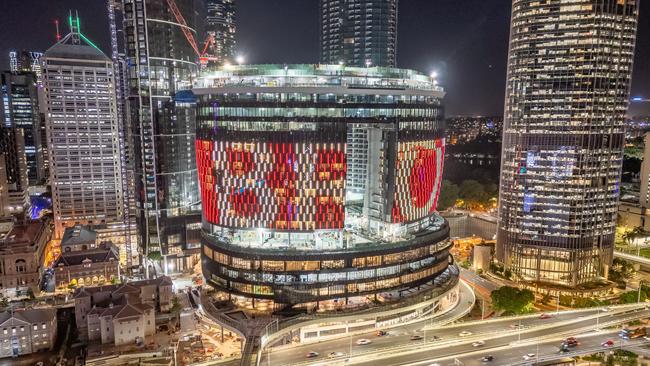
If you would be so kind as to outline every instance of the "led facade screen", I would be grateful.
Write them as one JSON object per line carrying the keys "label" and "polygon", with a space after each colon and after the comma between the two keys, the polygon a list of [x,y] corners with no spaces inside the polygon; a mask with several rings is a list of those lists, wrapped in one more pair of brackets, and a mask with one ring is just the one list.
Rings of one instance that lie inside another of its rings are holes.
{"label": "led facade screen", "polygon": [[280,230],[305,231],[324,229],[341,229],[344,225],[344,207],[346,166],[345,143],[337,142],[241,142],[196,140],[197,161],[205,219],[215,225],[238,228],[263,228]]}
{"label": "led facade screen", "polygon": [[396,223],[416,221],[432,214],[436,209],[442,179],[445,139],[430,139],[432,140],[399,142],[396,163],[394,201],[392,211],[392,221]]}

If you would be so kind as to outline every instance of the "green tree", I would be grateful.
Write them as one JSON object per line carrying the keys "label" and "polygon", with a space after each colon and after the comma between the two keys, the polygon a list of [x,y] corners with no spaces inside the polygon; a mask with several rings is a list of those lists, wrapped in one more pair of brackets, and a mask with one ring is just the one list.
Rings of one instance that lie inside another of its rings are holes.
{"label": "green tree", "polygon": [[609,279],[614,282],[624,282],[632,277],[635,272],[633,265],[624,260],[618,258],[614,258],[612,266],[609,273]]}
{"label": "green tree", "polygon": [[474,208],[478,206],[487,206],[490,196],[485,190],[482,184],[475,180],[466,180],[461,183],[459,188],[459,192],[460,198],[465,201],[465,206],[469,208]]}
{"label": "green tree", "polygon": [[151,251],[147,256],[148,259],[152,261],[158,261],[162,260],[162,255],[160,251]]}
{"label": "green tree", "polygon": [[443,180],[441,184],[441,189],[438,201],[438,210],[441,211],[453,206],[459,197],[459,187],[455,184],[448,180]]}
{"label": "green tree", "polygon": [[[639,292],[637,291],[629,291],[619,295],[619,303],[622,304],[628,304],[635,303],[638,301],[639,297]],[[647,294],[642,290],[640,294],[640,299],[643,303],[647,298]]]}
{"label": "green tree", "polygon": [[509,286],[503,286],[496,290],[492,291],[491,296],[492,304],[494,309],[503,311],[508,314],[522,314],[530,312],[533,310],[534,295],[531,290],[517,288]]}

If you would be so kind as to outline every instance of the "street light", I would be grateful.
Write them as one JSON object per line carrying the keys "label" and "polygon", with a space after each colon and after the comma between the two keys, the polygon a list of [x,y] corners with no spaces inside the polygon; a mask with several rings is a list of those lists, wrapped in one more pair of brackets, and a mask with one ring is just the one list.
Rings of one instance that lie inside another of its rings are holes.
{"label": "street light", "polygon": [[240,65],[244,63],[245,61],[245,59],[243,55],[239,55],[237,56],[236,57],[236,61],[238,65]]}
{"label": "street light", "polygon": [[430,76],[432,79],[436,79],[438,75],[436,71],[432,71],[430,74]]}

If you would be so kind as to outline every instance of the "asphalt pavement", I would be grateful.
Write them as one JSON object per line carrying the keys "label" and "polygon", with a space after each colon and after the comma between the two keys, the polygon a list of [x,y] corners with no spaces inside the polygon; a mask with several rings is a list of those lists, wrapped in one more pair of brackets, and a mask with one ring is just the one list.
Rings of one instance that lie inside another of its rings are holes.
{"label": "asphalt pavement", "polygon": [[[557,314],[551,314],[551,318],[542,319],[537,315],[518,320],[508,319],[500,319],[470,322],[441,327],[437,329],[422,330],[431,327],[423,323],[418,323],[389,330],[386,336],[377,336],[373,333],[331,340],[315,344],[308,344],[282,348],[271,352],[271,365],[319,365],[336,364],[336,360],[340,361],[352,354],[352,363],[362,365],[373,366],[377,365],[377,360],[381,359],[382,365],[403,365],[420,362],[427,362],[439,357],[458,355],[459,358],[468,353],[484,350],[489,354],[489,348],[508,346],[512,342],[538,337],[568,333],[583,328],[634,317],[639,318],[650,316],[650,311],[643,308],[637,310],[601,312],[597,320],[595,316],[600,310],[594,309],[577,312],[561,312]],[[372,343],[365,345],[357,345],[356,341],[362,338],[370,339]],[[330,360],[326,357],[332,352],[341,352],[342,356]],[[306,354],[311,351],[319,353],[318,358],[306,359]],[[486,344],[480,347],[473,347],[471,343],[478,340],[483,340]],[[415,335],[426,337],[426,345],[424,340],[410,340]],[[264,352],[261,364],[267,364],[268,353]],[[468,331],[473,334],[463,337],[458,335],[463,331]],[[513,329],[521,324],[521,331]],[[440,339],[433,342],[434,336]]]}

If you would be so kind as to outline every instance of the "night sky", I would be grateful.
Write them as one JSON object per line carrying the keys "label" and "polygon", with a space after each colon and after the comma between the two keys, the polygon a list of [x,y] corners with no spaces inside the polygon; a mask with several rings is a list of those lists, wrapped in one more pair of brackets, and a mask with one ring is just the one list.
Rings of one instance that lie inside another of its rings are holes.
{"label": "night sky", "polygon": [[[434,70],[440,75],[440,81],[448,93],[445,103],[447,115],[502,115],[511,1],[504,0],[401,0],[399,10],[397,66],[416,69],[428,73]],[[317,0],[237,0],[238,11],[237,51],[246,56],[247,63],[315,63],[318,59],[318,27]],[[0,68],[8,68],[7,52],[12,49],[44,50],[54,43],[54,18],[66,19],[69,9],[78,9],[81,20],[82,31],[105,51],[109,51],[109,39],[105,0],[0,0],[2,4],[0,14]],[[650,97],[650,7],[642,1],[632,94]],[[632,107],[629,114],[650,113],[650,102]],[[64,35],[68,29],[62,29]]]}

